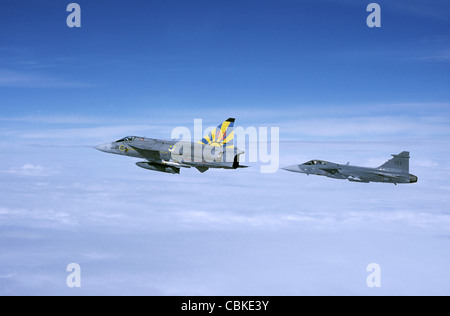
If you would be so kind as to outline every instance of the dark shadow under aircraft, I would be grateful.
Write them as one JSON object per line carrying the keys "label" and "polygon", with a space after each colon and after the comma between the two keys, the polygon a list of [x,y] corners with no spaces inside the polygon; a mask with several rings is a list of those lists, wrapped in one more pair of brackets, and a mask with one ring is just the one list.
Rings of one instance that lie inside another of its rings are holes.
{"label": "dark shadow under aircraft", "polygon": [[415,183],[418,181],[418,177],[409,173],[409,161],[410,157],[409,152],[405,151],[397,155],[391,155],[394,157],[377,168],[373,168],[353,166],[348,164],[344,165],[320,160],[312,160],[300,165],[296,165],[283,168],[282,169],[293,172],[324,176],[336,179],[344,179],[355,182],[361,182],[366,183],[373,182],[392,183],[396,184],[401,183]]}

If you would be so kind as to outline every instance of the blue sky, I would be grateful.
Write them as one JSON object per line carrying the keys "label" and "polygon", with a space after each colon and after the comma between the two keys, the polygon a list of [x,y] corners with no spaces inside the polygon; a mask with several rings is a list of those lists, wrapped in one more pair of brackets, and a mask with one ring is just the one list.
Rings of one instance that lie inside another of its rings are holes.
{"label": "blue sky", "polygon": [[[82,28],[73,29],[66,27],[67,1],[3,1],[0,10],[0,145],[7,150],[0,152],[0,295],[148,294],[153,295],[360,295],[449,295],[450,215],[449,211],[450,129],[450,5],[444,1],[380,1],[382,28],[370,29],[366,24],[368,1],[257,1],[253,0],[225,1],[80,1]],[[367,166],[378,166],[396,152],[411,151],[411,172],[419,176],[417,185],[360,184],[287,173],[261,174],[257,163],[251,168],[237,171],[211,170],[204,174],[185,169],[180,176],[152,173],[134,166],[135,161],[94,151],[90,146],[131,135],[168,138],[175,126],[193,127],[194,118],[202,118],[204,127],[215,126],[228,117],[236,117],[236,126],[275,126],[280,128],[280,166],[291,165],[315,158]],[[366,286],[366,266],[374,261],[382,267],[382,288],[372,290]],[[66,266],[75,261],[82,267],[82,288],[73,290],[66,286]]]}
{"label": "blue sky", "polygon": [[[79,1],[82,11],[82,28],[73,30],[66,26],[66,4],[59,1],[16,1],[4,3],[1,18],[3,24],[0,71],[3,103],[8,115],[17,115],[18,107],[25,113],[58,113],[112,115],[141,111],[149,115],[162,108],[189,109],[194,116],[201,114],[204,108],[276,108],[288,111],[294,108],[327,105],[344,107],[348,105],[375,106],[382,103],[448,102],[449,45],[448,40],[448,4],[442,1],[379,2],[382,8],[382,28],[372,30],[366,26],[366,3],[353,1],[250,1],[138,1],[126,3],[118,1]],[[27,93],[20,93],[26,87]]]}

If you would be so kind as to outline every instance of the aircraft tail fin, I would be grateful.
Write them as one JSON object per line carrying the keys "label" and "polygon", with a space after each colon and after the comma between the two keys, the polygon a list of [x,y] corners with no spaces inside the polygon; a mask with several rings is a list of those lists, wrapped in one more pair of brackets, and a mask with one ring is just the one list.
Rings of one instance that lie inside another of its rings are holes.
{"label": "aircraft tail fin", "polygon": [[229,118],[214,129],[206,136],[202,139],[199,143],[212,146],[227,148],[234,148],[234,133],[233,129],[235,120],[234,118]]}
{"label": "aircraft tail fin", "polygon": [[385,169],[394,169],[409,172],[409,162],[410,156],[409,152],[405,151],[404,151],[397,155],[391,155],[394,157],[385,163],[378,168]]}

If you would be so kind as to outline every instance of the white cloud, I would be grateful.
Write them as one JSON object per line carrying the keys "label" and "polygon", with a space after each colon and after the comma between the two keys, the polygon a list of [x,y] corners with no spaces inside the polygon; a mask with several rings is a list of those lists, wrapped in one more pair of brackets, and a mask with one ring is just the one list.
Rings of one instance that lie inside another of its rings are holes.
{"label": "white cloud", "polygon": [[67,81],[60,78],[57,78],[46,75],[27,72],[19,71],[13,70],[15,71],[0,69],[0,87],[8,87],[31,88],[80,88],[91,87],[95,86],[91,84],[73,81]]}
{"label": "white cloud", "polygon": [[83,255],[86,259],[96,261],[103,261],[116,259],[118,257],[116,254],[93,251],[89,251],[91,252],[84,253]]}
{"label": "white cloud", "polygon": [[[252,123],[257,127],[275,126],[280,128],[280,140],[327,141],[331,140],[348,141],[403,141],[433,138],[441,139],[450,137],[450,117],[448,112],[449,104],[388,104],[364,106],[343,106],[341,110],[337,110],[340,106],[321,106],[319,111],[313,106],[302,106],[291,108],[289,116],[273,114],[273,111],[257,111],[255,116],[249,112],[241,118],[237,117],[236,127],[248,128]],[[1,121],[9,123],[0,130],[0,135],[7,137],[15,137],[20,140],[60,141],[64,140],[64,144],[87,143],[94,146],[98,142],[111,140],[128,135],[135,135],[169,139],[173,128],[184,125],[194,134],[193,123],[194,118],[176,121],[166,116],[148,119],[141,117],[130,118],[123,116],[122,120],[110,119],[104,117],[68,115],[26,115],[22,117],[0,117]],[[215,125],[209,116],[203,123],[205,129],[210,125]],[[418,115],[399,115],[399,113],[418,113]],[[224,118],[217,119],[217,125]],[[29,123],[36,123],[31,128]],[[335,118],[338,112],[340,117]],[[308,116],[303,115],[308,112]]]}
{"label": "white cloud", "polygon": [[[420,142],[407,141],[341,142],[284,142],[281,147],[283,163],[303,162],[314,158],[365,165],[375,165],[389,159],[391,154],[410,148],[412,171],[419,176],[419,182],[412,185],[362,184],[290,173],[281,170],[271,175],[260,175],[257,167],[240,170],[211,170],[203,174],[189,168],[176,176],[147,171],[134,166],[134,160],[88,150],[16,146],[13,151],[0,154],[4,170],[0,187],[0,220],[1,244],[0,275],[11,276],[0,284],[0,293],[69,293],[65,284],[65,268],[69,262],[78,262],[82,268],[82,292],[89,294],[143,294],[147,293],[240,295],[262,294],[365,294],[365,268],[369,262],[379,262],[384,272],[382,293],[427,294],[426,284],[433,284],[433,292],[440,294],[448,294],[448,286],[439,280],[448,277],[448,239],[435,237],[446,235],[450,228],[448,180],[439,167],[450,165],[450,152],[445,140],[432,139]],[[406,285],[412,274],[426,276]],[[412,266],[399,265],[399,261],[413,262]],[[54,174],[49,166],[61,166]],[[86,129],[83,134],[87,137],[92,130]],[[51,174],[43,179],[35,175]],[[115,133],[112,129],[96,131]],[[32,274],[39,266],[39,275]]]}
{"label": "white cloud", "polygon": [[25,163],[22,167],[18,168],[12,168],[2,172],[20,176],[29,177],[48,177],[54,174],[58,173],[58,172],[57,168],[48,168],[44,167],[41,165],[34,165],[29,163]]}
{"label": "white cloud", "polygon": [[311,138],[333,139],[338,138],[341,140],[350,139],[377,139],[396,138],[397,140],[408,139],[414,139],[434,136],[439,137],[444,135],[450,137],[450,119],[447,117],[437,117],[433,116],[427,117],[405,117],[383,116],[378,116],[374,117],[354,117],[344,118],[302,119],[292,120],[281,124],[279,131],[290,138],[296,134],[296,139]]}
{"label": "white cloud", "polygon": [[428,62],[449,62],[450,60],[450,50],[441,50],[443,51],[439,51],[432,55],[421,57],[416,58],[416,60]]}
{"label": "white cloud", "polygon": [[14,277],[14,274],[10,273],[6,274],[0,274],[0,279],[10,279]]}
{"label": "white cloud", "polygon": [[46,210],[38,209],[12,208],[0,207],[0,217],[3,225],[16,225],[20,223],[25,226],[42,227],[60,227],[60,225],[77,226],[79,221],[73,216],[67,212],[61,211],[57,211],[49,209]]}
{"label": "white cloud", "polygon": [[7,117],[0,117],[0,121],[6,122],[21,123],[31,123],[52,124],[93,124],[97,123],[102,120],[99,118],[76,115],[25,115],[27,116]]}
{"label": "white cloud", "polygon": [[430,159],[420,159],[414,161],[414,165],[419,166],[417,167],[433,168],[440,167],[440,165],[438,161]]}

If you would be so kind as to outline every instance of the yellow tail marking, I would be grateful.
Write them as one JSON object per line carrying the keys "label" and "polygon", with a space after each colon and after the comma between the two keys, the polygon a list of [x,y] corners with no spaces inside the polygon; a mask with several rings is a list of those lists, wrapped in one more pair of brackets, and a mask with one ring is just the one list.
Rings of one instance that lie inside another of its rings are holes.
{"label": "yellow tail marking", "polygon": [[230,135],[227,136],[223,143],[225,143],[225,144],[233,140],[234,136],[234,132],[233,130],[230,134]]}
{"label": "yellow tail marking", "polygon": [[227,121],[226,120],[223,124],[222,122],[221,131],[222,134],[226,132],[227,129],[231,122]]}

